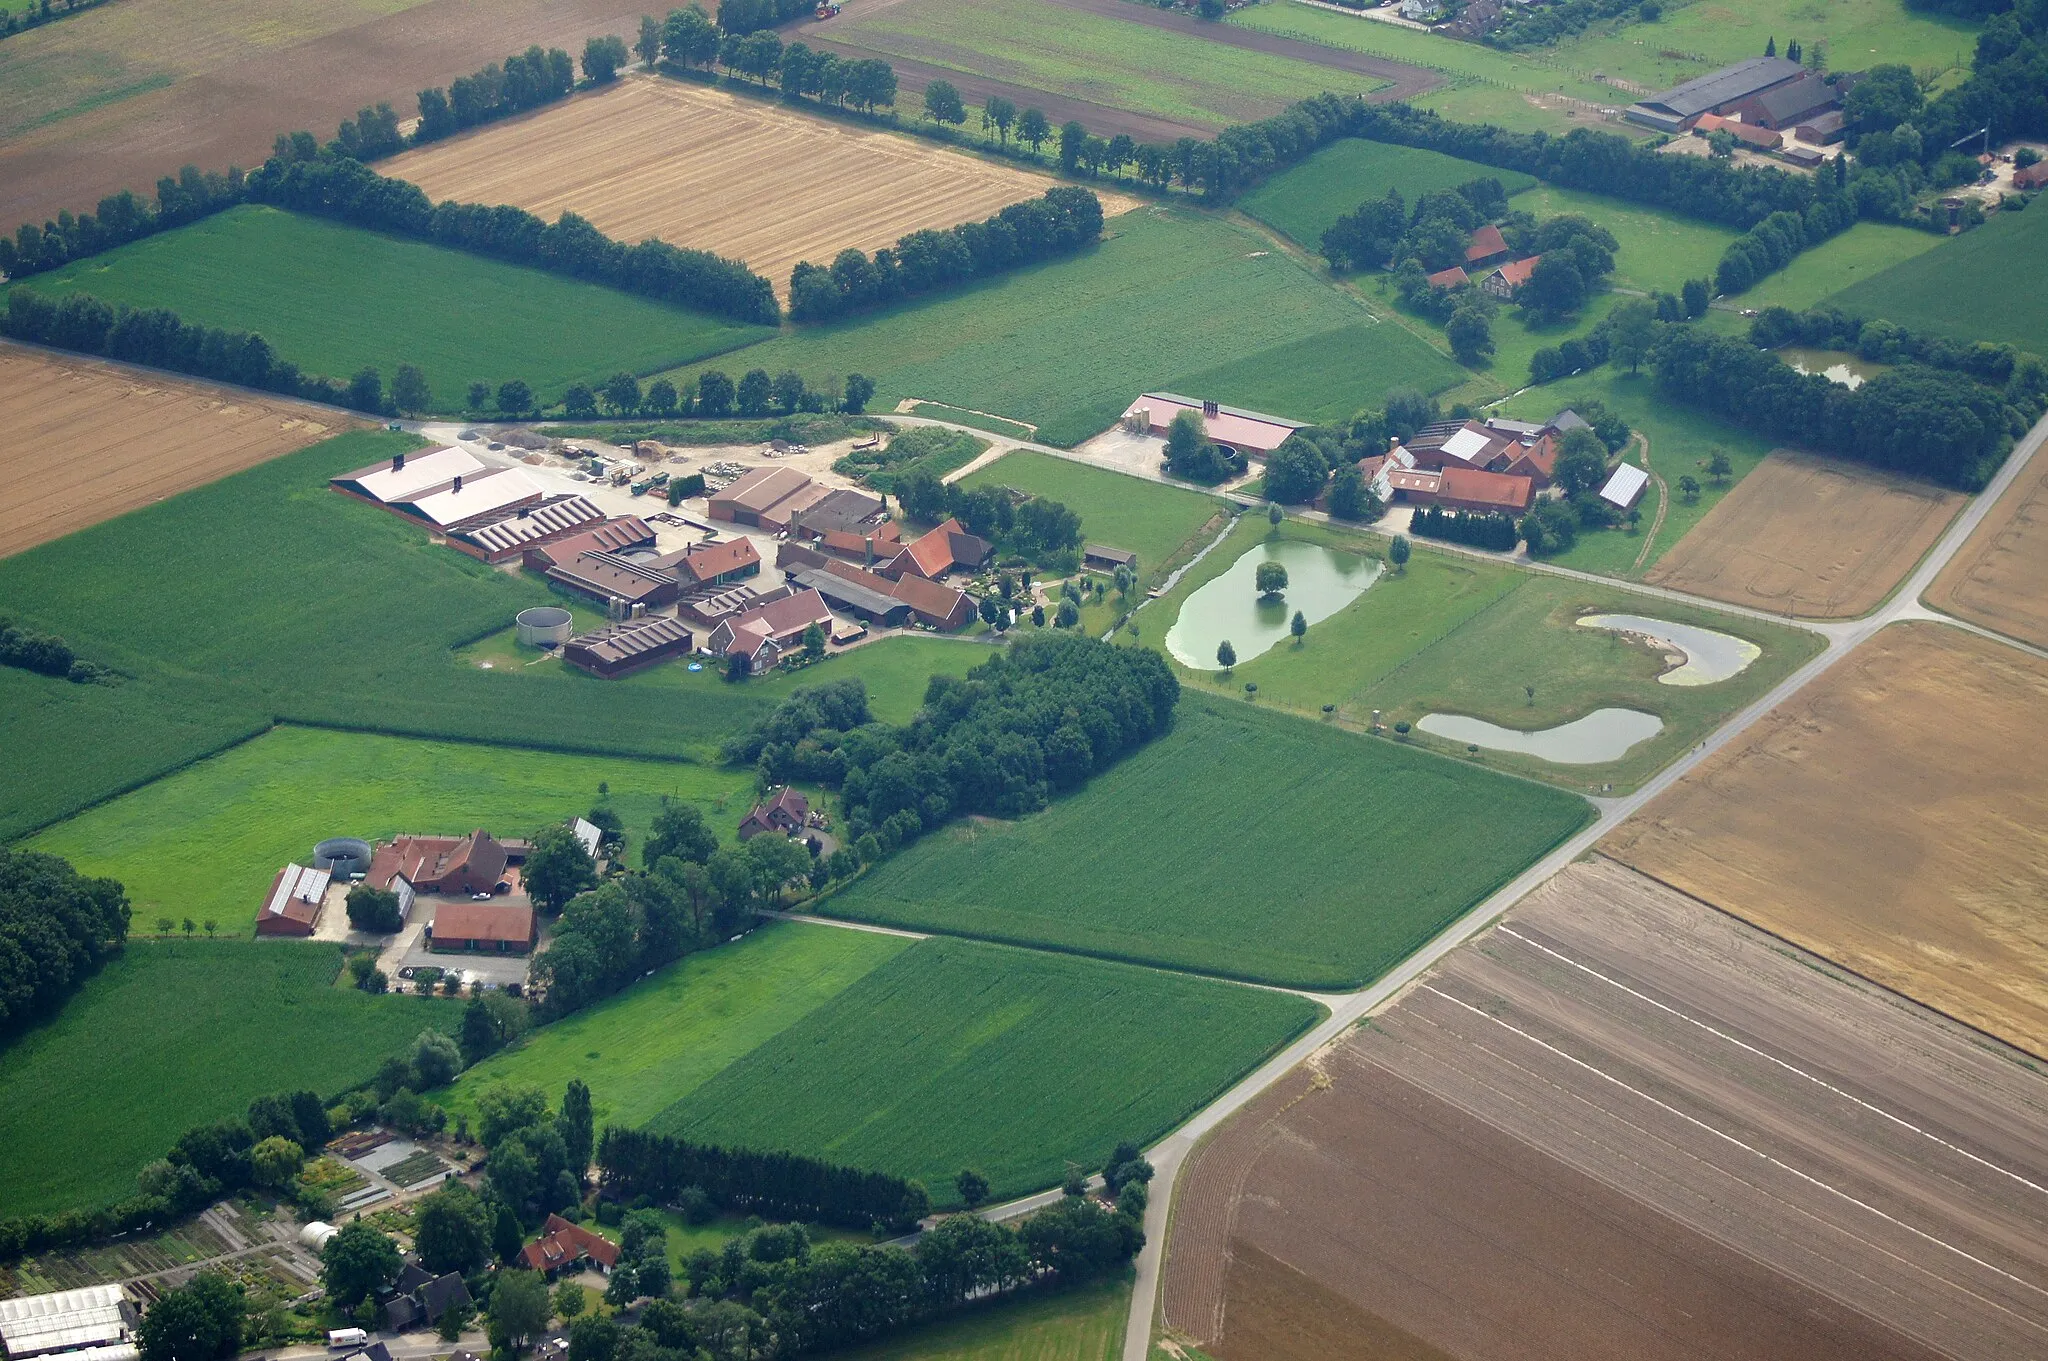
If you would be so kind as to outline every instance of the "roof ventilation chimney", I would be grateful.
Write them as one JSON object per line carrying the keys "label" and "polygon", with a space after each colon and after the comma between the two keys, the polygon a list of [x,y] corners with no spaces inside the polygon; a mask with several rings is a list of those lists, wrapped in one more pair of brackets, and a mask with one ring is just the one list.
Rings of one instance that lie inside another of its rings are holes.
{"label": "roof ventilation chimney", "polygon": [[1202,411],[1205,418],[1214,419],[1220,415],[1220,408],[1219,403],[1213,400],[1204,400],[1202,404]]}
{"label": "roof ventilation chimney", "polygon": [[402,471],[405,465],[406,456],[404,452],[400,452],[393,456],[391,471],[396,472]]}
{"label": "roof ventilation chimney", "polygon": [[454,476],[453,480],[452,491],[458,493],[462,490],[463,478],[459,474]]}

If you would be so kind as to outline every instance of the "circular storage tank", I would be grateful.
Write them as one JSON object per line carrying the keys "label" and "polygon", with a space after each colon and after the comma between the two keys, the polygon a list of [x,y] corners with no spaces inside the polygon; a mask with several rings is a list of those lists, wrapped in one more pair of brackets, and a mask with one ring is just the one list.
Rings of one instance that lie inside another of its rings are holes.
{"label": "circular storage tank", "polygon": [[374,851],[369,843],[357,838],[338,837],[325,840],[315,847],[313,857],[313,868],[325,870],[341,879],[368,873]]}
{"label": "circular storage tank", "polygon": [[524,646],[555,647],[570,640],[573,630],[573,620],[569,611],[560,607],[542,606],[520,611],[515,620],[518,642]]}

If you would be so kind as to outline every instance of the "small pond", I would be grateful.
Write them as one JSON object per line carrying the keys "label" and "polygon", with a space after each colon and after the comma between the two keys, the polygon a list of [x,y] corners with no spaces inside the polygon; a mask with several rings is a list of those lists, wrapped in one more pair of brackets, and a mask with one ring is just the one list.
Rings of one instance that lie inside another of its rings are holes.
{"label": "small pond", "polygon": [[[1216,653],[1220,641],[1229,640],[1241,665],[1288,638],[1292,615],[1299,609],[1311,626],[1343,609],[1376,581],[1382,569],[1378,560],[1291,540],[1268,541],[1246,552],[1222,574],[1194,591],[1185,601],[1164,642],[1172,657],[1192,669],[1217,670]],[[1279,561],[1288,571],[1289,585],[1280,598],[1260,598],[1253,581],[1258,564]]]}
{"label": "small pond", "polygon": [[1658,676],[1659,683],[1677,686],[1695,686],[1715,683],[1736,676],[1761,656],[1761,647],[1744,639],[1719,632],[1648,617],[1620,614],[1595,614],[1579,618],[1579,626],[1646,636],[1668,650],[1683,654],[1684,662]]}
{"label": "small pond", "polygon": [[1776,352],[1783,360],[1801,374],[1819,374],[1852,390],[1887,370],[1887,365],[1871,362],[1852,352],[1785,346]]}
{"label": "small pond", "polygon": [[1496,750],[1530,755],[1552,763],[1568,765],[1594,765],[1618,760],[1637,744],[1660,733],[1664,723],[1656,715],[1620,708],[1602,708],[1569,723],[1536,731],[1520,731],[1465,715],[1429,714],[1416,723],[1417,730],[1452,741]]}

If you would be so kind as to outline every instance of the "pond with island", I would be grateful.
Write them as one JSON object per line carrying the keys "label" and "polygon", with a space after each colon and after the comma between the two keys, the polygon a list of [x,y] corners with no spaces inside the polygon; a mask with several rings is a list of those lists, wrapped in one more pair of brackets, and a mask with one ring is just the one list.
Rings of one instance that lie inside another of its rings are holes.
{"label": "pond with island", "polygon": [[[1193,669],[1217,671],[1216,652],[1221,641],[1230,641],[1239,664],[1252,660],[1288,637],[1293,614],[1299,610],[1311,626],[1343,609],[1377,581],[1383,568],[1378,559],[1292,540],[1271,540],[1247,551],[1223,573],[1188,595],[1164,641],[1168,652],[1179,662]],[[1260,596],[1255,585],[1256,568],[1263,562],[1278,562],[1287,569],[1288,585],[1277,597]]]}

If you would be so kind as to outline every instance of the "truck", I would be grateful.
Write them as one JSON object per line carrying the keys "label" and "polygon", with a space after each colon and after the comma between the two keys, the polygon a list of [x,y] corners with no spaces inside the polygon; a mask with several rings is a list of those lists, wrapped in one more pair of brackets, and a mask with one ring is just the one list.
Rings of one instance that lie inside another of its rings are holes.
{"label": "truck", "polygon": [[823,20],[835,17],[841,13],[841,5],[835,0],[820,0],[815,9],[815,19]]}

